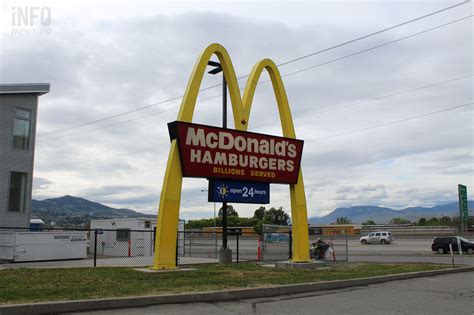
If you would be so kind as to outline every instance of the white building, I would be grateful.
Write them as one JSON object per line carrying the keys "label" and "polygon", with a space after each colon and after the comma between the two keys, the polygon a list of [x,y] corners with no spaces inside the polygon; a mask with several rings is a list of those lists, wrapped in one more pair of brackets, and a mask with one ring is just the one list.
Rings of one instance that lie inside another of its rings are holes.
{"label": "white building", "polygon": [[[126,218],[124,219],[113,219],[91,220],[90,230],[98,230],[97,241],[97,254],[106,256],[121,257],[153,256],[154,252],[154,243],[156,227],[156,219],[136,218]],[[90,241],[90,251],[94,254],[95,242],[95,237],[93,232],[91,232]],[[178,230],[184,232],[184,220],[180,220],[178,226]],[[180,239],[184,239],[184,233],[179,233]]]}

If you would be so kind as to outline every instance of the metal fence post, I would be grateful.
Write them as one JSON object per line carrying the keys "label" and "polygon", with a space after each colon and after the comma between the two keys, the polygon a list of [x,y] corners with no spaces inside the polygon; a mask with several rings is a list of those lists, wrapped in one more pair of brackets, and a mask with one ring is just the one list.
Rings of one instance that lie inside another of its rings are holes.
{"label": "metal fence post", "polygon": [[292,257],[292,234],[290,230],[289,235],[289,258],[291,261]]}
{"label": "metal fence post", "polygon": [[217,234],[216,230],[214,230],[215,242],[215,258],[218,258],[218,232]]}
{"label": "metal fence post", "polygon": [[96,228],[94,231],[94,267],[96,267],[97,257],[97,237],[98,233]]}
{"label": "metal fence post", "polygon": [[239,262],[239,236],[237,233],[236,238],[236,259],[238,265]]}
{"label": "metal fence post", "polygon": [[178,257],[179,249],[178,251],[179,243],[179,232],[178,230],[176,243],[175,264],[177,268],[178,266]]}
{"label": "metal fence post", "polygon": [[192,245],[193,234],[191,232],[191,235],[189,237],[189,257],[192,257],[192,253],[191,249]]}
{"label": "metal fence post", "polygon": [[348,253],[349,255],[348,248],[348,234],[346,231],[345,235],[346,239],[346,261],[349,261],[349,257]]}
{"label": "metal fence post", "polygon": [[183,257],[185,257],[185,248],[186,238],[186,234],[184,230],[183,233]]}

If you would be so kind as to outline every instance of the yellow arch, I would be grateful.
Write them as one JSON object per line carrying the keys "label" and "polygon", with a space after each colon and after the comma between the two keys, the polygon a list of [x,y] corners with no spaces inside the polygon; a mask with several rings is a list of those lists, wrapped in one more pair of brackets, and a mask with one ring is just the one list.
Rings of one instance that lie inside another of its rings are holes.
{"label": "yellow arch", "polygon": [[[290,109],[285,89],[278,69],[274,62],[268,59],[261,60],[254,66],[247,82],[242,101],[234,68],[229,55],[223,46],[216,44],[210,44],[199,57],[196,63],[187,86],[181,105],[177,120],[185,122],[192,122],[193,115],[197,98],[204,74],[209,60],[215,54],[222,66],[227,82],[233,113],[235,130],[247,130],[251,107],[256,87],[260,76],[264,69],[269,73],[277,102],[284,137],[296,138]],[[182,173],[178,149],[176,140],[172,140],[171,146],[160,198],[155,244],[154,269],[171,269],[176,268],[176,240],[182,184]],[[309,245],[306,201],[301,167],[297,184],[290,185],[291,210],[292,216],[293,262],[303,262],[309,260]]]}

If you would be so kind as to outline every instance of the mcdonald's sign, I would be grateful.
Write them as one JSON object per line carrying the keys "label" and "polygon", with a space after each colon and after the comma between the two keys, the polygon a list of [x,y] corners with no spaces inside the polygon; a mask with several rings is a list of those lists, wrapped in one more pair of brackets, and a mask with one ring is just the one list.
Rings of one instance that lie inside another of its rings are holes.
{"label": "mcdonald's sign", "polygon": [[168,124],[171,140],[177,139],[183,175],[187,177],[220,178],[239,180],[293,184],[297,183],[303,146],[303,141],[294,139],[247,132],[176,121]]}
{"label": "mcdonald's sign", "polygon": [[[256,63],[251,72],[247,81],[243,96],[241,96],[237,78],[229,55],[225,48],[218,44],[211,44],[200,55],[195,65],[183,97],[177,121],[184,126],[191,124],[201,83],[206,70],[207,64],[212,55],[216,55],[221,65],[226,80],[232,107],[235,131],[230,131],[235,135],[242,135],[247,129],[254,93],[261,74],[264,70],[268,71],[274,91],[282,128],[283,136],[289,144],[294,144],[298,153],[295,157],[293,174],[283,182],[290,183],[289,188],[291,203],[293,250],[293,262],[302,262],[309,261],[309,246],[307,216],[307,209],[302,170],[298,163],[301,158],[302,142],[296,139],[292,116],[284,86],[278,69],[274,62],[269,59],[264,59]],[[176,269],[176,257],[177,231],[183,175],[188,171],[181,162],[183,152],[176,139],[172,139],[159,204],[157,226],[155,240],[155,252],[153,269]],[[270,136],[266,139],[271,140]]]}

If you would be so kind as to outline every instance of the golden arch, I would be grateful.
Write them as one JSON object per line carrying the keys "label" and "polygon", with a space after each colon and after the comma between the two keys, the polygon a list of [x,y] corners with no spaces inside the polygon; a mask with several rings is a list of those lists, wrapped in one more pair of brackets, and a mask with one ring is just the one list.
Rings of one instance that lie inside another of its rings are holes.
{"label": "golden arch", "polygon": [[[227,83],[232,106],[235,129],[246,131],[248,124],[251,107],[256,87],[262,71],[266,69],[270,76],[278,107],[284,137],[296,138],[290,109],[285,89],[278,69],[274,62],[268,59],[264,59],[256,63],[248,79],[242,100],[234,68],[229,55],[223,46],[216,44],[210,44],[199,57],[196,63],[187,86],[181,105],[177,120],[185,122],[192,122],[193,115],[198,94],[208,62],[214,53],[217,57],[222,66]],[[182,173],[178,149],[176,140],[172,140],[160,198],[157,227],[155,239],[155,252],[153,269],[171,269],[176,268],[176,240],[182,184]],[[293,257],[293,262],[303,262],[309,260],[309,245],[306,201],[301,167],[297,184],[290,185],[291,210],[292,217]]]}

